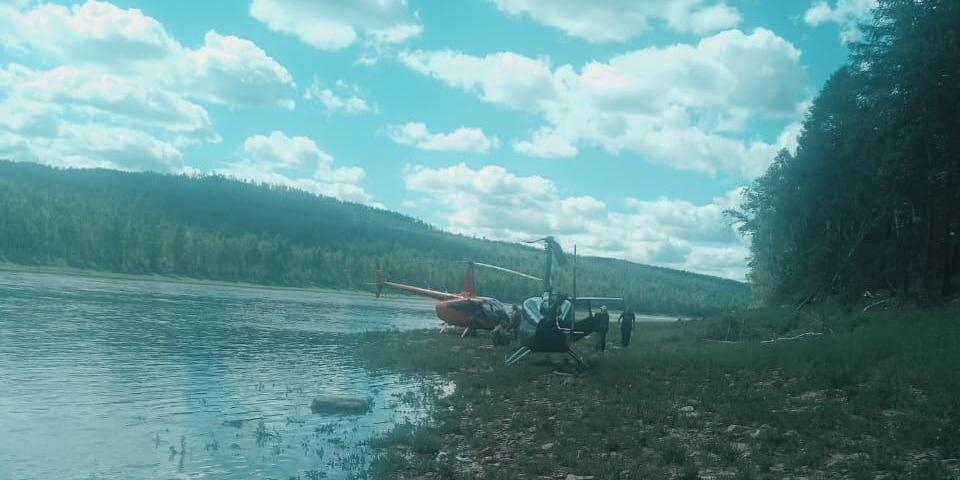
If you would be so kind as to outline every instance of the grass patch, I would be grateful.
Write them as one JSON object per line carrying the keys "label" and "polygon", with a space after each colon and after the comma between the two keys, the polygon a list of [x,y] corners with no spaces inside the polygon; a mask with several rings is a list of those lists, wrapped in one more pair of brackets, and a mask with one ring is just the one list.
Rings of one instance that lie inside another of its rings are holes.
{"label": "grass patch", "polygon": [[[886,474],[893,478],[956,478],[960,419],[955,398],[960,398],[960,385],[953,380],[960,355],[960,309],[954,308],[856,313],[822,311],[764,310],[694,321],[637,324],[631,346],[622,350],[611,342],[606,355],[593,354],[587,340],[576,346],[591,366],[581,371],[560,356],[534,355],[512,369],[501,365],[512,347],[493,347],[488,336],[464,339],[431,331],[356,335],[357,349],[368,366],[415,374],[444,374],[458,385],[454,394],[431,401],[431,421],[422,425],[401,425],[381,439],[373,465],[374,478],[444,472],[440,478],[508,478],[545,476],[592,475],[598,478],[693,478],[719,475],[726,478],[866,478]],[[824,335],[767,343],[759,342],[811,331]]]}

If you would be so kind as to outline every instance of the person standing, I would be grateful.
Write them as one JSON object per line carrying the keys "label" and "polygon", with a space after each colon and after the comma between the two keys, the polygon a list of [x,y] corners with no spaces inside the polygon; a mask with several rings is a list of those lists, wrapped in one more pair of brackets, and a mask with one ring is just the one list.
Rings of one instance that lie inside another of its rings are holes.
{"label": "person standing", "polygon": [[632,333],[633,325],[635,318],[634,312],[628,307],[621,314],[617,320],[620,324],[621,344],[623,348],[628,347]]}
{"label": "person standing", "polygon": [[522,320],[522,313],[520,307],[515,304],[512,306],[512,310],[510,322],[510,326],[513,331],[513,336],[514,340],[518,340],[518,333],[520,324]]}
{"label": "person standing", "polygon": [[594,315],[594,323],[597,335],[596,346],[596,350],[601,353],[605,352],[606,341],[606,337],[609,327],[609,315],[607,311],[607,307],[605,305],[600,307],[600,311]]}

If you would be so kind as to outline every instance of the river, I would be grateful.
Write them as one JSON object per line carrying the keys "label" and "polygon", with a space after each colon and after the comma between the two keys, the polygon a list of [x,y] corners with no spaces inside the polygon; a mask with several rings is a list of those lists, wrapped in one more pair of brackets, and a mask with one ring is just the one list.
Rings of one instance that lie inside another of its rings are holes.
{"label": "river", "polygon": [[[185,478],[234,479],[343,478],[362,469],[369,457],[361,442],[401,421],[416,421],[423,412],[398,398],[432,387],[427,380],[404,378],[392,373],[366,370],[353,355],[344,336],[354,332],[435,327],[432,302],[408,298],[375,301],[372,295],[112,279],[0,271],[0,479],[152,479]],[[373,399],[373,410],[359,417],[312,415],[308,405],[317,394],[340,394]]]}

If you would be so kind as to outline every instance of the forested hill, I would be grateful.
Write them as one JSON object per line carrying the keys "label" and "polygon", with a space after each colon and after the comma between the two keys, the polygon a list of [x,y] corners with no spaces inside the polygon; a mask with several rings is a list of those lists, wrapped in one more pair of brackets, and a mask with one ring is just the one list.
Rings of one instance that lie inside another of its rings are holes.
{"label": "forested hill", "polygon": [[861,297],[866,290],[926,301],[947,299],[956,293],[957,274],[960,270],[960,15],[958,0],[879,0],[872,22],[861,26],[862,39],[850,45],[850,62],[835,72],[814,101],[803,127],[795,154],[783,150],[767,171],[748,190],[744,207],[734,215],[742,222],[741,230],[752,238],[752,285],[769,302],[796,301],[800,304],[830,296]]}
{"label": "forested hill", "polygon": [[[493,263],[533,273],[541,273],[544,253],[540,249],[455,235],[443,232],[421,221],[395,213],[281,187],[249,184],[217,176],[194,177],[106,170],[61,170],[34,164],[0,161],[0,260],[29,265],[56,265],[123,273],[152,273],[287,286],[315,286],[350,289],[370,288],[378,260],[391,280],[453,291],[462,289],[464,260]],[[586,257],[579,262],[578,289],[582,294],[623,295],[640,311],[699,315],[723,310],[745,303],[748,287],[738,282],[618,260]],[[477,287],[480,293],[511,301],[540,291],[540,284],[490,271],[477,271]],[[569,289],[569,269],[556,272],[560,287]]]}

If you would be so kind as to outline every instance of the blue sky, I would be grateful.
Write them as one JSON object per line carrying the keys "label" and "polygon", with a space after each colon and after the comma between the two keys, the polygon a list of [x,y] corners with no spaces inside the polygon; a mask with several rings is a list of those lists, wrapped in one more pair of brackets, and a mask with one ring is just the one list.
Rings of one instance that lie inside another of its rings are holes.
{"label": "blue sky", "polygon": [[846,42],[857,38],[856,22],[867,19],[874,0],[715,1],[711,0],[577,2],[572,0],[371,1],[339,2],[321,0],[45,2],[0,0],[0,157],[70,167],[99,167],[197,174],[216,172],[244,179],[290,185],[317,193],[403,212],[452,231],[509,241],[551,233],[585,252],[740,279],[746,271],[748,239],[740,238],[720,213],[738,203],[740,189],[761,173],[779,148],[794,148],[805,109],[828,75],[846,60]]}

